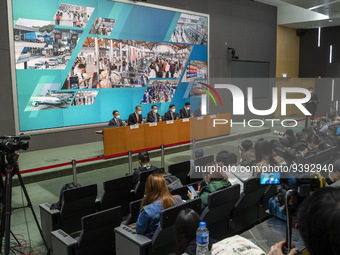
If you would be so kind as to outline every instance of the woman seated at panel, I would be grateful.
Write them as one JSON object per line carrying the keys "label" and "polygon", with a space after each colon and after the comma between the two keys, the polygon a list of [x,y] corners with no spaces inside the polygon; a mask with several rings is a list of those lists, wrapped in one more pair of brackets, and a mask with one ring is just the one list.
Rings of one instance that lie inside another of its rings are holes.
{"label": "woman seated at panel", "polygon": [[160,224],[160,212],[163,210],[179,204],[183,203],[182,199],[178,196],[172,196],[169,191],[164,178],[162,174],[153,174],[148,177],[145,188],[145,194],[143,199],[141,203],[141,211],[138,217],[136,224],[136,233],[146,235],[144,236],[151,238]]}
{"label": "woman seated at panel", "polygon": [[[213,162],[206,165],[206,169],[209,171],[205,177],[204,176],[204,180],[207,184],[198,192],[197,193],[200,198],[201,198],[202,208],[203,210],[208,204],[208,195],[212,193],[226,188],[230,186],[231,186],[231,184],[228,180],[228,175],[223,172],[218,172],[217,170],[219,165],[217,162]],[[187,195],[190,199],[194,199],[194,195],[189,189]],[[220,165],[221,168],[224,165]]]}

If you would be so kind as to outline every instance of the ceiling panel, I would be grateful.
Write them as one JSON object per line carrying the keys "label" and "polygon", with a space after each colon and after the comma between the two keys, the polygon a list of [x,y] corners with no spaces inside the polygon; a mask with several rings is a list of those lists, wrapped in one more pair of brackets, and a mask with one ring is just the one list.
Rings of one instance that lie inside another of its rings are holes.
{"label": "ceiling panel", "polygon": [[307,9],[321,5],[330,4],[334,2],[340,2],[340,1],[332,0],[281,0],[284,2],[291,4]]}
{"label": "ceiling panel", "polygon": [[330,17],[334,15],[338,15],[340,11],[340,2],[336,3],[329,5],[324,6],[319,8],[313,9],[313,11],[327,15],[331,16]]}

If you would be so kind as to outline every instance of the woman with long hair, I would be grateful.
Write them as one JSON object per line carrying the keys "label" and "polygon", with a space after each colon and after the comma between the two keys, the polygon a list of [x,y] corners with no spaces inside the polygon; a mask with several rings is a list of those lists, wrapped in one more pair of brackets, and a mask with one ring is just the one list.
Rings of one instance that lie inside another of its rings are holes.
{"label": "woman with long hair", "polygon": [[[175,225],[175,229],[176,247],[175,254],[178,255],[185,253],[185,254],[194,255],[196,254],[196,232],[200,222],[200,218],[198,214],[193,210],[189,208],[183,210],[178,214]],[[212,245],[215,241],[210,238],[209,241],[209,251]]]}
{"label": "woman with long hair", "polygon": [[172,196],[169,191],[164,178],[163,174],[151,174],[148,178],[146,183],[144,197],[141,203],[141,211],[138,217],[136,224],[136,231],[138,234],[142,234],[152,239],[152,237],[160,223],[160,212],[165,209],[181,203],[183,202],[180,196]]}

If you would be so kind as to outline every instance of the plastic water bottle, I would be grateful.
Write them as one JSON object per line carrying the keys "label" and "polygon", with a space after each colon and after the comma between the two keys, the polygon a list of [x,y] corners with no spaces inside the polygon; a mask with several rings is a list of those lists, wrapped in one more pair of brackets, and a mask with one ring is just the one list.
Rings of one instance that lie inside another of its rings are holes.
{"label": "plastic water bottle", "polygon": [[199,227],[196,232],[196,255],[205,255],[209,254],[209,247],[208,249],[209,241],[209,232],[206,226],[206,222],[200,222]]}

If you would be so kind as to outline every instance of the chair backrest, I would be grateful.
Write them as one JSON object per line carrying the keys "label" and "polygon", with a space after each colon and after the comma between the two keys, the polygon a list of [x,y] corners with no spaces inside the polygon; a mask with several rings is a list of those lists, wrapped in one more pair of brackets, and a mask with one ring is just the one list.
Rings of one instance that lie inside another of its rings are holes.
{"label": "chair backrest", "polygon": [[197,212],[200,216],[201,208],[201,198],[196,198],[198,199],[191,200],[182,204],[163,210],[160,215],[160,225],[157,229],[152,239],[152,253],[157,255],[168,254],[174,252],[175,244],[175,223],[178,215],[183,209],[190,208]]}
{"label": "chair backrest", "polygon": [[97,183],[92,185],[82,186],[80,187],[64,191],[63,199],[61,205],[61,211],[60,209],[61,219],[60,228],[66,232],[71,233],[80,230],[81,224],[81,218],[87,215],[94,213],[96,209],[95,201],[97,196]]}
{"label": "chair backrest", "polygon": [[327,149],[317,153],[316,156],[316,163],[320,164],[329,162],[332,158],[332,154],[333,150],[332,148],[329,148]]}
{"label": "chair backrest", "polygon": [[140,173],[140,179],[136,186],[135,191],[135,195],[134,199],[140,199],[144,196],[145,186],[146,182],[148,177],[155,172],[162,172],[162,169],[164,173],[164,168],[158,168],[154,170],[150,170],[146,171]]}
{"label": "chair backrest", "polygon": [[130,202],[129,209],[129,213],[126,220],[124,224],[128,225],[136,222],[138,218],[140,212],[141,204],[142,199],[138,199],[140,200],[137,200]]}
{"label": "chair backrest", "polygon": [[186,200],[189,199],[187,195],[189,188],[188,190],[188,186],[193,186],[194,189],[197,190],[197,185],[198,187],[197,183],[193,183],[189,185],[188,185],[175,189],[169,192],[173,195],[179,195],[182,199]]}
{"label": "chair backrest", "polygon": [[182,162],[174,164],[168,166],[168,172],[180,179],[180,180],[183,185],[187,184],[188,176],[188,175],[190,171],[190,161],[185,161],[183,162]]}
{"label": "chair backrest", "polygon": [[101,206],[101,210],[103,210],[121,205],[123,211],[123,215],[127,215],[129,211],[130,195],[131,188],[132,182],[132,175],[128,175],[126,176],[106,181],[103,184],[104,188],[104,192],[101,198],[100,199]]}
{"label": "chair backrest", "polygon": [[207,222],[207,226],[211,223],[226,219],[227,219],[239,198],[240,196],[240,186],[241,185],[237,184],[222,190],[214,192],[208,195],[208,205],[203,211],[201,216],[201,220]]}
{"label": "chair backrest", "polygon": [[264,185],[260,184],[260,180],[256,178],[252,178],[244,182],[244,191],[241,195],[239,200],[235,206],[233,212],[233,216],[232,216],[234,224],[239,225],[235,228],[240,231],[242,228],[246,228],[252,225],[256,224],[258,216],[258,209],[262,198],[264,194],[268,187],[268,185]]}
{"label": "chair backrest", "polygon": [[202,157],[198,158],[197,157],[194,161],[194,166],[205,166],[209,163],[214,161],[214,155],[209,155]]}
{"label": "chair backrest", "polygon": [[83,217],[81,221],[82,223],[82,230],[79,238],[78,245],[77,254],[86,255],[99,254],[97,255],[106,254],[115,254],[115,234],[114,229],[120,225],[122,221],[122,206],[117,207],[102,211]]}

